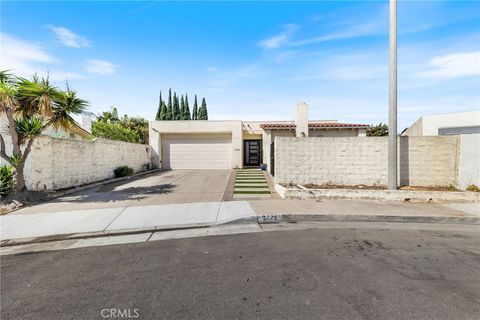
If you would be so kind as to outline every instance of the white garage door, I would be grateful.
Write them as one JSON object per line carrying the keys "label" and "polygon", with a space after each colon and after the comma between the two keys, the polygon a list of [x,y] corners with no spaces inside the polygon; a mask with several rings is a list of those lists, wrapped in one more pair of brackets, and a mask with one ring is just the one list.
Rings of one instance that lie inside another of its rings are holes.
{"label": "white garage door", "polygon": [[190,137],[173,136],[167,137],[163,140],[163,167],[166,169],[231,169],[231,154],[232,153],[231,138],[227,136],[223,137],[196,136]]}

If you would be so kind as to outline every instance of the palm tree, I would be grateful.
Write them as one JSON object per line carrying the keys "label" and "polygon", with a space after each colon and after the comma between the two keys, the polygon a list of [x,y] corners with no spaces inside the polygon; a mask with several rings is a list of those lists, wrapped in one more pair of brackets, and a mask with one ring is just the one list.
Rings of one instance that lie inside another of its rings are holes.
{"label": "palm tree", "polygon": [[26,190],[24,175],[24,166],[34,141],[47,127],[67,130],[77,125],[71,115],[80,114],[86,110],[88,103],[84,100],[77,97],[76,92],[67,87],[67,91],[62,91],[50,84],[49,79],[35,76],[30,80],[13,76],[6,71],[0,71],[0,114],[6,114],[13,147],[11,156],[6,154],[5,141],[4,137],[0,134],[0,156],[15,167],[16,178],[14,190],[18,195]]}

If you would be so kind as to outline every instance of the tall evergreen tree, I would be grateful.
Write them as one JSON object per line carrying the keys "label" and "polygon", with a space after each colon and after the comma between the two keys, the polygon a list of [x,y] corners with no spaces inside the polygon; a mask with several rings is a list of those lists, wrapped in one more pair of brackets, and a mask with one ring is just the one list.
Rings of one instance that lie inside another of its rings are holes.
{"label": "tall evergreen tree", "polygon": [[189,106],[188,100],[188,96],[186,93],[185,98],[185,105],[184,120],[191,120],[191,116]]}
{"label": "tall evergreen tree", "polygon": [[180,120],[185,120],[185,108],[184,97],[182,93],[180,101]]}
{"label": "tall evergreen tree", "polygon": [[208,120],[208,115],[207,106],[205,98],[202,99],[202,104],[199,110],[198,115],[198,119],[201,120]]}
{"label": "tall evergreen tree", "polygon": [[180,111],[179,100],[179,99],[175,92],[174,94],[173,101],[173,109],[172,120],[181,120],[181,116],[182,116]]}
{"label": "tall evergreen tree", "polygon": [[163,120],[172,120],[173,105],[172,102],[171,87],[169,90],[168,104],[167,105],[165,119]]}
{"label": "tall evergreen tree", "polygon": [[188,94],[182,95],[181,96],[174,92],[172,97],[172,92],[171,87],[168,92],[168,100],[166,101],[162,99],[162,93],[160,90],[159,99],[159,104],[155,118],[157,121],[174,120],[208,120],[208,115],[206,99],[202,97],[201,106],[198,105],[197,95],[195,95],[193,108],[191,114],[188,99]]}
{"label": "tall evergreen tree", "polygon": [[164,120],[161,118],[162,108],[162,97],[161,92],[160,90],[159,98],[159,102],[157,111],[155,119],[158,120]]}
{"label": "tall evergreen tree", "polygon": [[208,112],[206,100],[207,99],[203,98],[202,105],[204,105],[204,120],[208,120]]}
{"label": "tall evergreen tree", "polygon": [[194,103],[192,114],[192,120],[198,120],[198,108],[197,97],[195,94]]}
{"label": "tall evergreen tree", "polygon": [[175,103],[176,105],[176,94],[174,91],[172,98],[172,105],[171,120],[176,120]]}
{"label": "tall evergreen tree", "polygon": [[167,108],[165,104],[165,101],[163,101],[162,100],[161,105],[160,120],[166,120],[167,114]]}

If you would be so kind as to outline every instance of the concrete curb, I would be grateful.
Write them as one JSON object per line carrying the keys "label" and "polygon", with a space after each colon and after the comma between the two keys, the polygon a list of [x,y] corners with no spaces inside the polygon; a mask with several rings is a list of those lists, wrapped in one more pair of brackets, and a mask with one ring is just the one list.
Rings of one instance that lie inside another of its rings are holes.
{"label": "concrete curb", "polygon": [[136,173],[130,176],[115,178],[110,179],[83,185],[63,190],[45,194],[45,196],[37,200],[15,208],[9,211],[2,213],[2,216],[18,210],[34,205],[51,200],[56,198],[75,193],[114,183],[132,179],[146,175],[152,173],[160,172],[162,169],[155,169],[153,170],[145,171]]}
{"label": "concrete curb", "polygon": [[308,189],[304,187],[291,188],[287,188],[279,184],[275,184],[274,188],[281,198],[286,199],[337,199],[360,200],[400,201],[403,202],[407,201],[416,202],[438,202],[461,203],[480,203],[480,193],[467,191],[432,191],[392,190],[372,190],[350,189]]}
{"label": "concrete curb", "polygon": [[216,226],[237,224],[256,223],[257,221],[256,217],[244,217],[242,218],[222,221],[219,223],[214,223],[186,224],[180,225],[160,226],[131,229],[125,229],[105,231],[81,233],[69,234],[59,234],[40,237],[28,238],[7,239],[0,241],[0,247],[7,247],[31,244],[52,242],[65,240],[86,239],[103,237],[118,236],[147,233],[152,233],[168,231],[173,231],[194,229],[207,228]]}
{"label": "concrete curb", "polygon": [[382,215],[345,215],[323,214],[266,214],[257,216],[257,222],[260,224],[276,223],[283,222],[288,222],[292,223],[308,221],[321,221],[344,222],[387,222],[410,223],[428,223],[451,224],[461,224],[480,225],[480,218],[472,217],[464,217],[448,216],[444,217],[426,216],[414,216]]}
{"label": "concrete curb", "polygon": [[107,231],[85,233],[65,234],[60,234],[41,237],[29,238],[7,239],[1,241],[0,247],[9,247],[66,240],[71,240],[86,239],[149,233],[153,234],[157,232],[198,229],[206,228],[224,225],[245,224],[251,223],[266,224],[278,223],[283,222],[292,223],[313,221],[336,222],[373,222],[408,223],[427,223],[450,224],[480,225],[480,218],[470,217],[458,217],[452,216],[444,217],[422,216],[399,216],[361,215],[344,215],[322,214],[267,214],[254,217],[245,217],[237,219],[222,221],[221,223],[207,224],[191,224],[141,228],[133,229],[126,229]]}
{"label": "concrete curb", "polygon": [[112,231],[108,231],[73,234],[61,234],[32,238],[21,238],[10,240],[2,240],[0,247],[7,247],[30,244],[53,242],[65,240],[86,239],[103,237],[128,235],[146,233],[152,233],[165,231],[186,230],[191,229],[206,228],[214,226],[218,226],[218,224],[191,224],[193,225],[171,226],[166,226],[161,228],[153,227],[149,227],[137,229],[125,229]]}

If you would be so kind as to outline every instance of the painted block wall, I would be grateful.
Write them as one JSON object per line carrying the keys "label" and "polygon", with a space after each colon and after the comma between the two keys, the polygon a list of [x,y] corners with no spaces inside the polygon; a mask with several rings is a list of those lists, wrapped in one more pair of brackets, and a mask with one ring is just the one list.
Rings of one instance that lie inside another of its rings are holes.
{"label": "painted block wall", "polygon": [[[275,137],[275,182],[280,183],[309,184],[307,183],[322,184],[327,183],[343,185],[387,185],[387,159],[388,137],[332,137],[298,138]],[[399,137],[399,185],[432,186],[457,185],[458,172],[459,136],[447,136],[445,137]]]}
{"label": "painted block wall", "polygon": [[124,165],[132,167],[136,172],[143,171],[143,166],[151,161],[150,156],[150,147],[146,145],[101,139],[92,141],[54,138],[46,136],[42,136],[35,141],[26,164],[25,172],[27,187],[32,190],[56,190],[81,185],[114,177],[113,169]]}

